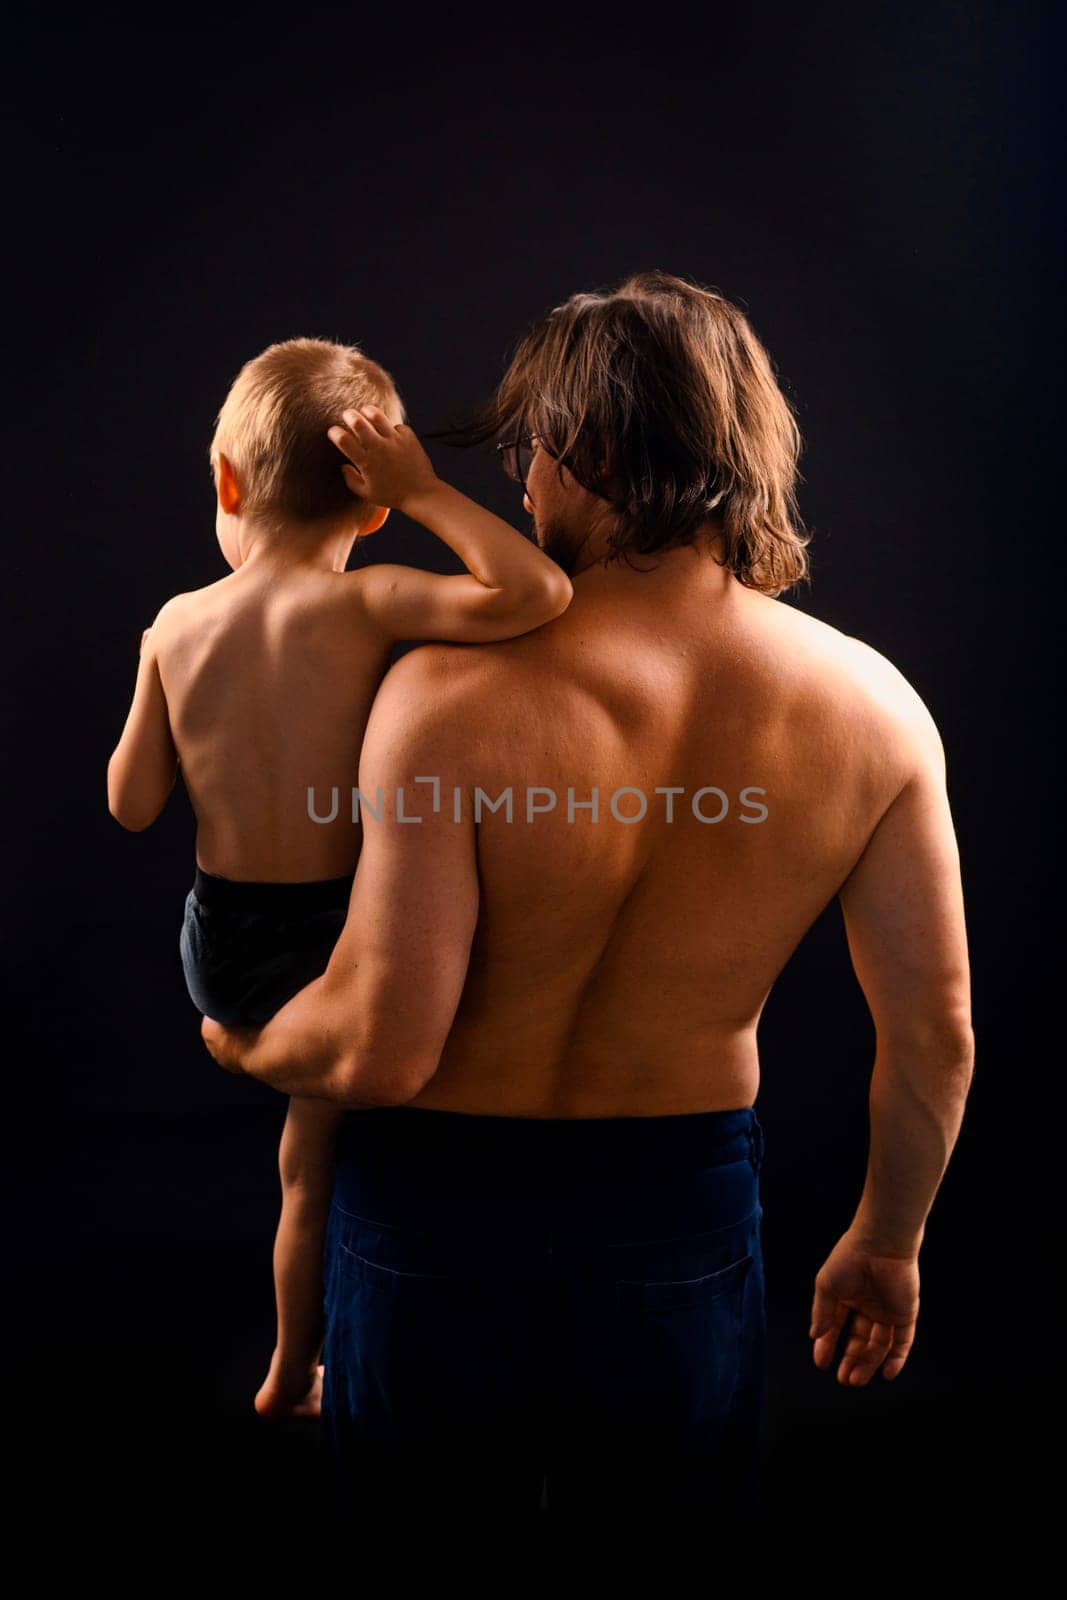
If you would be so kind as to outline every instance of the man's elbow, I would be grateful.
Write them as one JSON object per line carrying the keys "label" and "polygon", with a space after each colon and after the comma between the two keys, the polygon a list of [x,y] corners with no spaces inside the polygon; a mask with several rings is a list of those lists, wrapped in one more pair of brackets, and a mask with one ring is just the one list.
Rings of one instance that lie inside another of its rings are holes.
{"label": "man's elbow", "polygon": [[[333,1074],[333,1098],[345,1109],[357,1109],[407,1105],[415,1099],[436,1072],[439,1060],[439,1052],[431,1062],[428,1057],[407,1052],[402,1055],[373,1050],[358,1057],[347,1056],[338,1063]],[[368,1061],[374,1061],[373,1067],[368,1067]]]}
{"label": "man's elbow", "polygon": [[975,1055],[975,1040],[972,1022],[968,1011],[945,1009],[924,1014],[920,1011],[891,1021],[883,1019],[876,1025],[880,1052],[892,1058],[911,1059],[952,1071],[969,1078],[973,1070]]}

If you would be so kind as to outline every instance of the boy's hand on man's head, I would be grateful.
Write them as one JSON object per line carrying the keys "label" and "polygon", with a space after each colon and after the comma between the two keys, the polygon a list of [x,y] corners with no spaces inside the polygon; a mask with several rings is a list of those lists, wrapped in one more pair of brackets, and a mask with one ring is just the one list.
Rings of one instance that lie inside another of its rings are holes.
{"label": "boy's hand on man's head", "polygon": [[410,426],[393,424],[379,405],[370,405],[343,412],[344,428],[336,425],[328,429],[328,436],[347,459],[342,471],[347,485],[353,493],[375,505],[403,510],[406,503],[436,488],[440,482],[426,452]]}

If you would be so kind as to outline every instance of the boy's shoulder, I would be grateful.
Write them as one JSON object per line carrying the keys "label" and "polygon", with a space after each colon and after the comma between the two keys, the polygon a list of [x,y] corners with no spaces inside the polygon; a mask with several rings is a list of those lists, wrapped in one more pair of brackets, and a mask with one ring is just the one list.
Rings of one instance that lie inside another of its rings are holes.
{"label": "boy's shoulder", "polygon": [[218,602],[220,586],[226,580],[219,580],[200,589],[181,592],[168,598],[160,607],[146,632],[152,634],[154,639],[161,640],[183,630],[201,617],[205,609]]}
{"label": "boy's shoulder", "polygon": [[198,609],[218,594],[226,579],[221,579],[198,589],[181,592],[170,597],[162,605],[156,615],[155,622],[178,620]]}
{"label": "boy's shoulder", "polygon": [[393,596],[413,569],[395,565],[377,564],[339,572],[303,573],[291,582],[248,585],[235,581],[236,575],[231,573],[207,585],[171,596],[159,609],[148,631],[159,643],[201,626],[208,620],[217,623],[265,608],[277,612],[291,609],[295,618],[319,624],[333,618],[350,628],[354,616],[369,626],[378,623],[387,598]]}

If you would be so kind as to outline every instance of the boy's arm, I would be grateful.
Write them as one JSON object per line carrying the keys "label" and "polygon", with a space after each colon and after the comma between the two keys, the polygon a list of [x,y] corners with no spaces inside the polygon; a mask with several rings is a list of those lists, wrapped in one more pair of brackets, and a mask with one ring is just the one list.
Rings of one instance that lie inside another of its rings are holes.
{"label": "boy's arm", "polygon": [[399,565],[379,564],[360,572],[362,604],[392,640],[485,643],[510,639],[542,625],[561,613],[565,606],[555,601],[550,584],[541,589],[486,585],[470,574],[441,575]]}
{"label": "boy's arm", "polygon": [[138,831],[148,827],[160,813],[174,785],[177,773],[178,757],[171,733],[165,696],[160,675],[153,627],[143,633],[138,671],[132,702],[122,734],[108,764],[108,803],[111,814],[127,829]]}
{"label": "boy's arm", "polygon": [[370,503],[398,509],[433,532],[461,558],[469,571],[464,575],[444,576],[400,566],[378,566],[360,572],[359,581],[365,604],[382,627],[396,639],[488,642],[517,636],[551,620],[567,608],[574,593],[569,579],[559,566],[521,533],[438,477],[415,434],[406,426],[392,424],[379,406],[344,413],[347,428],[331,427],[329,436],[347,458],[343,473],[351,490]]}

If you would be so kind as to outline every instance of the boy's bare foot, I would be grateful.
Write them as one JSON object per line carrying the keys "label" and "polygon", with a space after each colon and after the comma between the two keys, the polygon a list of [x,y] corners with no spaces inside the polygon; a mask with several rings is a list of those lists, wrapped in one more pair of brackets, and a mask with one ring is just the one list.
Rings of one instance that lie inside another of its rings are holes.
{"label": "boy's bare foot", "polygon": [[254,1398],[254,1407],[258,1414],[270,1420],[279,1420],[295,1418],[316,1418],[320,1417],[323,1373],[323,1364],[304,1364],[295,1369],[285,1367],[275,1349],[268,1375]]}

